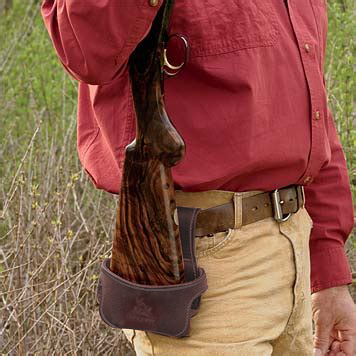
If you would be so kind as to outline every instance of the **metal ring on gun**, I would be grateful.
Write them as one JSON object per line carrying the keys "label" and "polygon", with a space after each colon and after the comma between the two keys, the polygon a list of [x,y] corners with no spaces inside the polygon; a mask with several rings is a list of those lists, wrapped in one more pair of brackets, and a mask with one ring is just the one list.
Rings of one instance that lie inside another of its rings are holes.
{"label": "metal ring on gun", "polygon": [[183,42],[185,47],[185,55],[183,63],[182,63],[178,66],[174,66],[170,63],[169,62],[166,55],[167,48],[165,48],[163,53],[164,61],[164,66],[165,66],[172,70],[173,70],[177,71],[173,73],[168,72],[164,67],[163,69],[164,73],[168,75],[170,77],[172,77],[176,75],[181,71],[185,64],[186,64],[189,51],[189,47],[187,39],[182,35],[178,34],[173,34],[168,37],[167,43],[169,42],[170,38],[175,36],[180,38]]}

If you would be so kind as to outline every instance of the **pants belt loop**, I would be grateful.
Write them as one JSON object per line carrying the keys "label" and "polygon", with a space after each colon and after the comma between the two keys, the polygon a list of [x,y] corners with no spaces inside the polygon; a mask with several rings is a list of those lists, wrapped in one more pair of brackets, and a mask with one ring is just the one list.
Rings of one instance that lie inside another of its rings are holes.
{"label": "pants belt loop", "polygon": [[302,196],[302,202],[303,200],[302,207],[303,208],[305,208],[305,197],[304,186],[302,185],[301,184],[300,188]]}
{"label": "pants belt loop", "polygon": [[234,192],[234,214],[235,216],[234,229],[237,229],[241,227],[242,225],[242,193],[240,192]]}

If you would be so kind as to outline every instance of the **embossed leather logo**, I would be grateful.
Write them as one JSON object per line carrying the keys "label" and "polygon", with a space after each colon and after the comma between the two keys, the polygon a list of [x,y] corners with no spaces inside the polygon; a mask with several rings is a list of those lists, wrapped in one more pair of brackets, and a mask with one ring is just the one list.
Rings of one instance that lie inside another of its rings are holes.
{"label": "embossed leather logo", "polygon": [[153,323],[155,320],[151,312],[152,308],[143,302],[143,298],[137,298],[136,296],[136,304],[134,308],[130,311],[127,314],[127,318],[135,320],[143,321]]}

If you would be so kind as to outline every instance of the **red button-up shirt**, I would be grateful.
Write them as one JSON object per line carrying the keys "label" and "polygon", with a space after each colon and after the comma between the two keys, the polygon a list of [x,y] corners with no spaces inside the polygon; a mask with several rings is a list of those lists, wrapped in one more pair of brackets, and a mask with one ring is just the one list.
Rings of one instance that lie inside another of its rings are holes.
{"label": "red button-up shirt", "polygon": [[[344,244],[353,227],[352,197],[345,157],[332,115],[328,108],[323,71],[327,29],[327,11],[325,0],[223,0],[180,0],[175,2],[170,23],[170,33],[182,33],[188,40],[191,50],[188,64],[177,76],[165,81],[165,103],[170,119],[185,141],[186,153],[183,160],[171,169],[175,187],[185,191],[200,191],[213,189],[234,191],[269,190],[293,184],[305,185],[306,208],[313,221],[310,239],[312,292],[351,282],[351,271],[344,249]],[[133,101],[130,89],[127,61],[134,48],[146,35],[163,0],[159,0],[156,6],[149,0],[44,0],[41,10],[44,21],[59,58],[67,71],[79,81],[77,139],[79,159],[97,188],[116,194],[120,192],[120,187],[125,148],[135,137],[135,121]],[[174,64],[179,64],[183,49],[178,42],[171,41],[167,58]]]}

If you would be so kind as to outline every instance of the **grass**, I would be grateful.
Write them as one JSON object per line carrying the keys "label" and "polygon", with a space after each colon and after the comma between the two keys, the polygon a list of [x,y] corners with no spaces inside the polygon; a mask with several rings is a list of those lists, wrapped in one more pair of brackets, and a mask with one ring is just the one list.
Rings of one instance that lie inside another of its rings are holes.
{"label": "grass", "polygon": [[[66,74],[56,56],[42,22],[39,11],[40,0],[19,1],[14,0],[12,9],[5,15],[0,15],[0,109],[1,115],[0,138],[0,275],[1,293],[0,348],[4,354],[14,355],[58,353],[80,355],[113,354],[130,355],[132,351],[120,331],[106,327],[99,317],[95,295],[100,261],[110,253],[115,217],[116,200],[111,194],[95,189],[83,170],[77,157],[76,144],[76,115],[77,83]],[[355,132],[352,126],[355,115],[353,107],[353,95],[355,88],[352,57],[354,49],[353,17],[355,8],[351,0],[339,2],[329,0],[329,30],[327,59],[325,67],[330,106],[333,111],[346,156],[352,190],[355,198]],[[356,268],[354,252],[356,238],[350,237],[347,247],[350,259]]]}

